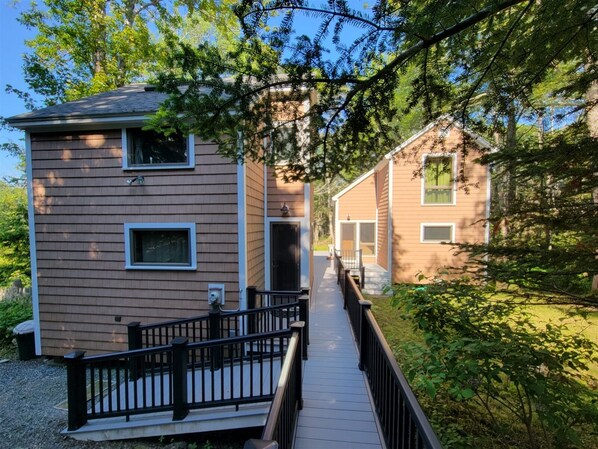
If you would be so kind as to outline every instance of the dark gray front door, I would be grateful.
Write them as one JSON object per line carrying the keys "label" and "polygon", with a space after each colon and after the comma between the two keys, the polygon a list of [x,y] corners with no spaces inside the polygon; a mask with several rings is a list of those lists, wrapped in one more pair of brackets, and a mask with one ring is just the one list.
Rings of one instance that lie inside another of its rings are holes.
{"label": "dark gray front door", "polygon": [[300,289],[300,225],[297,223],[271,223],[271,290],[296,291]]}

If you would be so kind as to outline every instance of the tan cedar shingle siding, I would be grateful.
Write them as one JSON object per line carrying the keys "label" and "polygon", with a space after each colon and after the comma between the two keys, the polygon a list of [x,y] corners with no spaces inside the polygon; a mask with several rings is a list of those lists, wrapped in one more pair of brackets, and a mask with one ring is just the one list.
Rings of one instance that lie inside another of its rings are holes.
{"label": "tan cedar shingle siding", "polygon": [[[437,138],[439,129],[434,128],[413,142],[396,155],[393,170],[393,211],[392,215],[393,229],[393,282],[416,282],[416,273],[421,272],[428,276],[435,275],[439,269],[447,265],[460,266],[466,261],[466,255],[454,256],[455,250],[449,245],[430,243],[420,243],[421,223],[455,223],[455,237],[457,242],[483,242],[485,234],[484,220],[486,215],[487,193],[487,168],[474,162],[481,155],[470,141],[466,162],[462,167],[463,157],[462,148],[463,134],[459,128],[452,127],[450,133],[441,145]],[[465,192],[462,182],[457,182],[456,205],[421,206],[422,182],[420,174],[423,155],[429,153],[455,153],[457,157],[457,169],[463,168],[470,192]]]}
{"label": "tan cedar shingle siding", "polygon": [[246,162],[246,195],[247,199],[246,203],[247,229],[247,285],[252,285],[262,289],[265,287],[264,273],[265,258],[264,231],[264,170],[263,165],[252,162]]}
{"label": "tan cedar shingle siding", "polygon": [[378,210],[377,237],[377,264],[388,271],[388,243],[389,187],[389,165],[387,161],[376,173],[376,202]]}
{"label": "tan cedar shingle siding", "polygon": [[267,195],[268,213],[268,217],[282,217],[281,208],[286,202],[289,209],[289,217],[303,217],[305,208],[305,185],[300,182],[291,182],[287,183],[281,178],[275,176],[275,171],[269,168],[267,171],[267,186],[268,190]]}
{"label": "tan cedar shingle siding", "polygon": [[[238,300],[238,254],[236,166],[218,156],[214,145],[195,143],[196,169],[141,171],[122,171],[121,130],[111,130],[105,132],[46,134],[33,134],[31,139],[41,332],[43,354],[61,356],[73,349],[85,350],[89,353],[121,350],[126,348],[126,324],[131,321],[146,323],[191,316],[207,310],[207,283],[225,283],[228,304],[234,309]],[[125,270],[124,241],[124,225],[128,222],[196,222],[197,238],[197,271],[155,271]],[[126,185],[126,179],[139,175],[145,176],[145,185]]]}

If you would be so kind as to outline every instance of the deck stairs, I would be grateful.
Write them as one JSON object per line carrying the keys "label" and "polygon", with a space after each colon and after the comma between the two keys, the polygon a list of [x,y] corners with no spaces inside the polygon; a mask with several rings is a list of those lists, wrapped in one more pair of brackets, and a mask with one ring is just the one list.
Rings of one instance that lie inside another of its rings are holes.
{"label": "deck stairs", "polygon": [[384,290],[390,283],[390,273],[379,265],[375,264],[365,264],[365,277],[364,286],[362,289],[363,293],[374,295],[380,295],[384,294]]}

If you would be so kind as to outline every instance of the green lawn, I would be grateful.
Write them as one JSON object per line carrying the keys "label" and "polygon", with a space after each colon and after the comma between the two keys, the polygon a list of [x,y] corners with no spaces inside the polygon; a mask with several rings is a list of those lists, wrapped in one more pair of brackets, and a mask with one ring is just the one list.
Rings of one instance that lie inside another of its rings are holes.
{"label": "green lawn", "polygon": [[[515,449],[528,448],[522,442],[526,440],[525,431],[520,422],[514,421],[510,416],[498,415],[498,425],[492,425],[487,418],[487,414],[482,407],[471,401],[463,401],[459,402],[438,397],[433,400],[425,394],[419,394],[418,399],[447,448],[456,448]],[[390,298],[383,296],[370,296],[366,297],[373,303],[372,310],[400,366],[405,356],[405,344],[423,341],[422,335],[413,329],[412,323],[401,318],[397,309],[390,304]],[[586,318],[568,313],[570,309],[564,307],[543,305],[541,306],[529,306],[529,312],[536,316],[539,324],[564,320],[571,332],[579,332],[598,344],[598,310],[587,314]],[[593,364],[590,374],[595,380],[588,385],[594,390],[598,388],[598,365]],[[586,435],[587,439],[582,447],[598,447],[598,440],[595,435]],[[539,447],[553,448],[545,439]]]}

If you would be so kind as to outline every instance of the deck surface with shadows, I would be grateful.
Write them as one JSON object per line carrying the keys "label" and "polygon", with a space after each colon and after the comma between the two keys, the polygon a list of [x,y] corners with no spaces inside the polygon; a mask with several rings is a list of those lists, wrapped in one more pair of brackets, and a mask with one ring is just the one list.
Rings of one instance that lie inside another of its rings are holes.
{"label": "deck surface with shadows", "polygon": [[304,407],[299,413],[298,424],[294,449],[383,449],[379,431],[364,374],[358,368],[358,354],[343,303],[341,293],[336,283],[336,275],[331,267],[321,267],[322,262],[318,261],[319,269],[326,268],[323,277],[313,296],[310,311],[310,337],[309,358],[305,363],[303,387]]}

